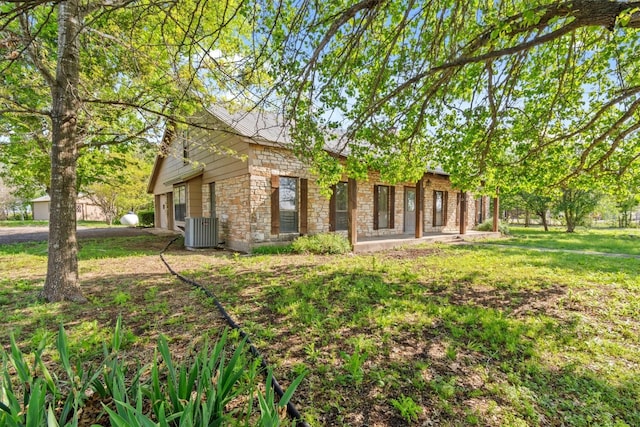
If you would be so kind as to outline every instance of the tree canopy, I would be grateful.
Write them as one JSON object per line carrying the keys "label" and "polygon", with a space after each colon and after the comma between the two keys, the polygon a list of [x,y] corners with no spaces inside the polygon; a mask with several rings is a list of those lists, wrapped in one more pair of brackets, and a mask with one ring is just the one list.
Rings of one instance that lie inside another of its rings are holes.
{"label": "tree canopy", "polygon": [[276,39],[280,96],[286,101],[282,104],[296,127],[296,142],[308,150],[309,141],[313,141],[312,157],[325,160],[325,170],[337,174],[343,170],[320,152],[329,139],[355,161],[347,163],[346,170],[355,176],[365,165],[381,169],[390,180],[417,179],[428,166],[443,166],[462,189],[492,191],[495,187],[518,185],[527,190],[549,186],[587,186],[594,180],[613,182],[637,167],[640,156],[639,120],[640,65],[635,56],[640,49],[638,1],[581,0],[534,2],[528,1],[376,0],[316,2],[284,0],[270,7],[262,22],[265,38]]}
{"label": "tree canopy", "polygon": [[[49,150],[51,209],[48,270],[44,295],[49,299],[81,299],[77,281],[77,246],[75,236],[75,199],[79,185],[77,171],[86,152],[100,153],[106,147],[125,147],[146,140],[158,140],[167,121],[182,127],[199,107],[223,100],[238,103],[247,98],[267,109],[281,108],[292,126],[297,152],[313,161],[324,183],[336,182],[344,171],[357,178],[373,167],[389,181],[417,180],[428,167],[443,166],[461,189],[491,192],[493,188],[517,185],[526,190],[548,186],[589,187],[593,181],[617,182],[639,167],[640,63],[634,58],[640,46],[638,1],[578,0],[536,2],[521,0],[498,2],[491,0],[375,0],[314,2],[306,0],[172,0],[161,2],[149,0],[29,0],[0,4],[0,128],[2,145],[12,140]],[[343,165],[324,151],[327,145],[349,157]]]}
{"label": "tree canopy", "polygon": [[[123,0],[79,0],[57,1],[28,0],[21,2],[7,2],[0,4],[0,128],[3,135],[0,144],[23,143],[23,147],[35,147],[40,163],[48,163],[41,153],[48,153],[51,168],[48,182],[51,198],[49,249],[49,267],[43,295],[50,300],[70,299],[82,300],[77,274],[77,246],[75,232],[75,201],[80,184],[77,171],[103,173],[86,157],[128,148],[143,141],[159,140],[167,120],[181,127],[202,104],[207,105],[232,93],[241,94],[248,81],[243,76],[250,27],[239,1],[213,1],[185,0],[164,2]],[[36,171],[44,170],[34,163]]]}

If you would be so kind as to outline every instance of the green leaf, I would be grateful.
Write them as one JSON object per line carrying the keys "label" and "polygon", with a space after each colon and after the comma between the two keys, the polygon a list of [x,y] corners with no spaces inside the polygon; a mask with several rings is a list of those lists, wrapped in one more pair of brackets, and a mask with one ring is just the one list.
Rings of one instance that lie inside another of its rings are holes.
{"label": "green leaf", "polygon": [[304,378],[304,373],[295,378],[294,380],[287,389],[286,391],[280,399],[277,405],[282,408],[286,406],[293,395],[295,391]]}

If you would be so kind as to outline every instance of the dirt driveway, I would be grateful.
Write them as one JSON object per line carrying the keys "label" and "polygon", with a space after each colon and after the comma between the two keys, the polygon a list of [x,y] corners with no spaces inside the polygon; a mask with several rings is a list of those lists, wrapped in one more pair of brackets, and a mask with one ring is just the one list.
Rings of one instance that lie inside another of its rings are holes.
{"label": "dirt driveway", "polygon": [[[48,240],[48,227],[44,226],[38,227],[33,226],[29,227],[0,227],[0,245],[7,244],[26,242],[44,241]],[[77,234],[79,239],[92,238],[121,237],[137,236],[147,234],[156,234],[159,232],[171,233],[164,230],[158,230],[151,228],[120,227],[102,228],[96,228],[78,227]]]}

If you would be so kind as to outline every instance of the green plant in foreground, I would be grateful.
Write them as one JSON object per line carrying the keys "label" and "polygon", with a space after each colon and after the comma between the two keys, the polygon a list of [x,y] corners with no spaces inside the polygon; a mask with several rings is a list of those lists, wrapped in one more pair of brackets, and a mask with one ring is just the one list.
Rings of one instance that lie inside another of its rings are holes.
{"label": "green plant in foreground", "polygon": [[362,351],[356,347],[355,352],[351,355],[344,352],[340,352],[341,357],[345,362],[344,366],[345,370],[349,373],[349,377],[353,380],[356,385],[360,385],[364,378],[364,374],[363,365],[367,358],[367,353]]}
{"label": "green plant in foreground", "polygon": [[[85,370],[79,362],[74,368],[70,361],[69,345],[64,330],[61,324],[56,343],[61,364],[66,375],[66,380],[53,376],[42,361],[42,354],[45,348],[46,340],[41,341],[34,353],[34,361],[31,367],[27,364],[25,356],[18,348],[13,334],[10,335],[10,354],[0,348],[4,368],[0,380],[0,425],[7,426],[21,426],[58,425],[59,421],[66,425],[76,426],[78,422],[78,409],[83,406],[85,400],[92,381],[96,378],[97,374],[91,375],[90,371]],[[15,373],[14,379],[9,373],[9,363],[13,366]],[[53,409],[56,405],[62,408],[56,415]],[[65,389],[66,397],[61,393]],[[49,404],[45,405],[48,400]]]}
{"label": "green plant in foreground", "polygon": [[409,423],[418,419],[418,417],[422,411],[421,406],[416,403],[410,396],[401,395],[399,399],[391,399],[391,403],[394,408],[398,410],[402,418],[403,418]]}
{"label": "green plant in foreground", "polygon": [[114,294],[113,299],[113,303],[116,305],[123,305],[127,304],[130,300],[131,299],[131,295],[127,292],[121,291],[119,291]]}
{"label": "green plant in foreground", "polygon": [[[77,426],[80,410],[86,403],[88,397],[96,392],[112,426],[221,426],[233,421],[256,419],[252,405],[258,371],[258,361],[248,362],[245,341],[241,341],[227,360],[227,331],[211,348],[206,341],[193,359],[179,364],[173,363],[166,338],[160,336],[155,357],[150,365],[130,371],[127,364],[118,356],[124,337],[119,318],[111,342],[111,348],[103,346],[104,359],[96,370],[86,369],[79,363],[72,367],[70,349],[64,329],[60,326],[56,346],[66,379],[62,379],[50,373],[41,359],[46,340],[42,340],[35,352],[33,365],[29,365],[12,335],[10,354],[0,347],[3,369],[0,376],[0,426]],[[297,377],[276,405],[271,386],[272,374],[269,370],[267,377],[267,386],[264,394],[258,392],[259,409],[258,426],[277,426],[280,422],[280,409],[286,405],[304,376]],[[150,371],[150,379],[143,379]]]}

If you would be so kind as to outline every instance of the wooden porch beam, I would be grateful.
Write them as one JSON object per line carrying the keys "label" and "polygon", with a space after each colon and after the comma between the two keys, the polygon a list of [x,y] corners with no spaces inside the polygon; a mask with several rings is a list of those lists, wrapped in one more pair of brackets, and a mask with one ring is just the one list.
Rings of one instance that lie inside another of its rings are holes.
{"label": "wooden porch beam", "polygon": [[499,230],[499,194],[498,196],[499,190],[496,190],[496,195],[493,199],[493,232],[498,232]]}
{"label": "wooden porch beam", "polygon": [[348,237],[352,250],[354,250],[357,243],[357,193],[358,189],[357,186],[357,182],[354,178],[349,178],[348,181]]}
{"label": "wooden porch beam", "polygon": [[460,234],[466,234],[467,224],[467,196],[466,192],[461,192],[460,195],[460,231],[459,229]]}
{"label": "wooden porch beam", "polygon": [[415,204],[416,202],[415,212],[416,216],[415,223],[415,238],[423,238],[424,209],[424,174],[421,179],[416,183],[416,197]]}

